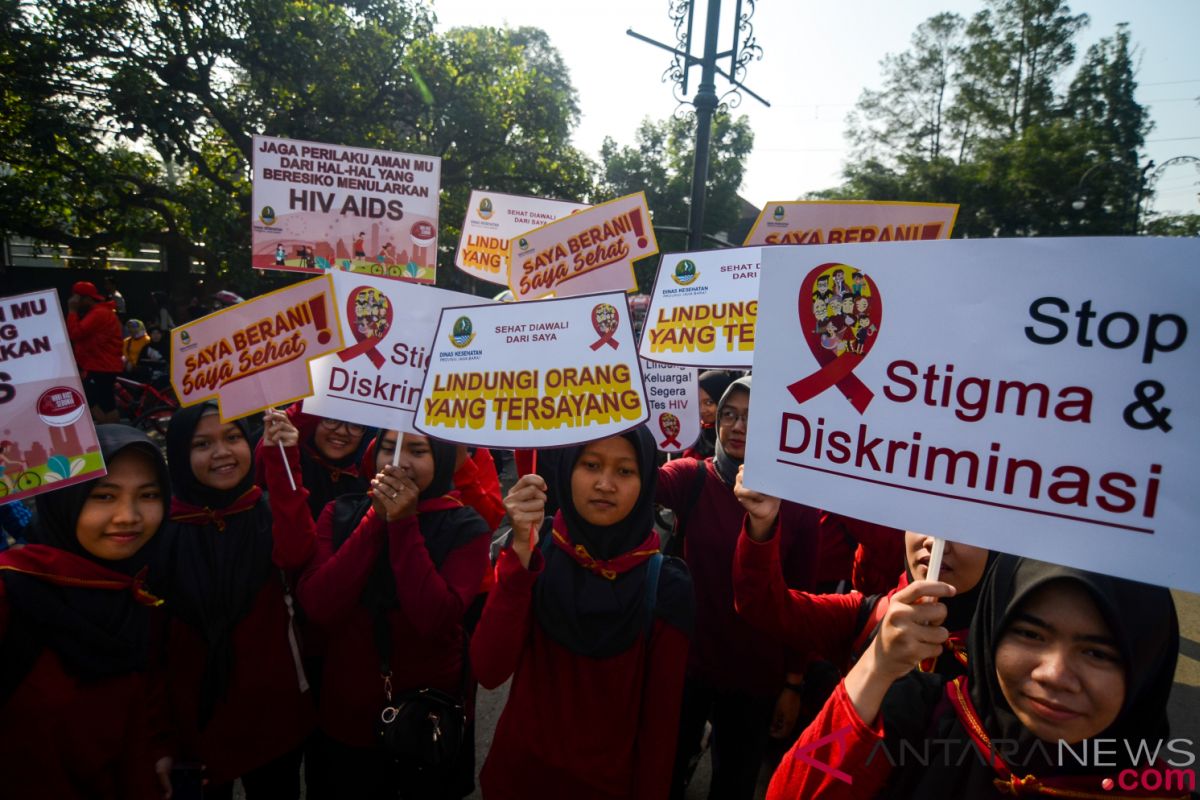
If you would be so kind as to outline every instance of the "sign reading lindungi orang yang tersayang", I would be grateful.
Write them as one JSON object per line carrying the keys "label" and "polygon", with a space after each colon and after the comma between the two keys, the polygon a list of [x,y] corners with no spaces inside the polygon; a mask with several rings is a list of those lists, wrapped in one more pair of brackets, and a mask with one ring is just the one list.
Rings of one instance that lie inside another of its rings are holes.
{"label": "sign reading lindungi orang yang tersayang", "polygon": [[465,272],[486,281],[507,285],[509,278],[509,258],[511,250],[511,239],[588,207],[584,204],[542,198],[513,195],[473,189],[469,199],[455,260],[456,265]]}
{"label": "sign reading lindungi orang yang tersayang", "polygon": [[609,293],[551,300],[443,309],[435,340],[433,357],[425,378],[416,429],[442,439],[480,446],[512,448],[552,447],[603,438],[632,428],[648,419],[648,408],[624,293]]}
{"label": "sign reading lindungi orang yang tersayang", "polygon": [[763,248],[746,481],[751,488],[870,521],[938,535],[975,545],[1193,591],[1200,590],[1200,549],[1194,533],[1200,502],[1195,486],[1200,448],[1200,372],[1193,332],[1200,323],[1200,242],[1187,239],[1072,239],[993,240]]}
{"label": "sign reading lindungi orang yang tersayang", "polygon": [[759,246],[688,253],[676,253],[663,256],[656,279],[640,345],[640,353],[643,358],[668,363],[706,368],[748,367],[753,359],[758,300]]}

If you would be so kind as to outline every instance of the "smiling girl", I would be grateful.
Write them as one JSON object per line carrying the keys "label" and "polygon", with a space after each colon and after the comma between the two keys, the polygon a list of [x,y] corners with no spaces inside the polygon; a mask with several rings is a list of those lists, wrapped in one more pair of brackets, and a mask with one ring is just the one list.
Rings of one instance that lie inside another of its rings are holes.
{"label": "smiling girl", "polygon": [[162,602],[145,590],[144,582],[169,499],[166,466],[160,452],[144,434],[122,425],[100,425],[96,431],[108,471],[104,477],[72,485],[37,497],[38,519],[29,544],[0,554],[0,786],[5,797],[99,798],[103,800],[162,797],[169,764],[162,741],[156,679],[149,672],[154,609]]}

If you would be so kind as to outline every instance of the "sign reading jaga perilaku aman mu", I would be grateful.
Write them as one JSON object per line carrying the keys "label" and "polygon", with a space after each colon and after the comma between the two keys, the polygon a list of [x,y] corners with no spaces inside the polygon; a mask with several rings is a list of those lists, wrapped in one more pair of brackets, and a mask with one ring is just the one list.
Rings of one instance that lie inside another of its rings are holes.
{"label": "sign reading jaga perilaku aman mu", "polygon": [[950,204],[880,201],[785,201],[768,203],[760,213],[744,244],[749,245],[858,243],[950,239],[959,206]]}
{"label": "sign reading jaga perilaku aman mu", "polygon": [[270,292],[172,330],[171,382],[184,407],[217,398],[222,421],[227,421],[312,395],[308,361],[343,347],[330,276],[324,276]]}
{"label": "sign reading jaga perilaku aman mu", "polygon": [[679,453],[690,447],[700,435],[698,380],[697,370],[643,359],[641,363],[650,411],[649,430],[655,438],[658,450],[669,453]]}
{"label": "sign reading jaga perilaku aman mu", "polygon": [[667,254],[661,260],[640,345],[640,354],[647,359],[702,368],[749,367],[753,359],[758,297],[759,246],[689,253]]}
{"label": "sign reading jaga perilaku aman mu", "polygon": [[[1200,549],[1194,533],[1200,502],[1195,486],[1200,448],[1200,372],[1193,332],[1200,321],[1200,242],[1186,239],[1074,239],[954,240],[911,244],[763,248],[746,481],[754,489],[859,518],[989,548],[1192,591],[1200,590]],[[815,309],[839,293],[854,300],[852,314],[818,320]]]}
{"label": "sign reading jaga perilaku aman mu", "polygon": [[0,502],[10,502],[105,475],[105,466],[56,293],[50,290],[0,298]]}
{"label": "sign reading jaga perilaku aman mu", "polygon": [[260,136],[254,136],[253,173],[252,265],[256,268],[318,273],[334,269],[430,283],[436,279],[440,161],[438,157]]}
{"label": "sign reading jaga perilaku aman mu", "polygon": [[618,434],[647,421],[649,412],[624,293],[605,293],[560,299],[444,309],[436,335],[432,362],[428,370],[416,423],[417,430],[440,439],[479,446],[522,449],[568,445]]}
{"label": "sign reading jaga perilaku aman mu", "polygon": [[420,402],[420,392],[434,342],[434,336],[442,308],[479,301],[473,296],[405,282],[336,271],[330,275],[341,314],[342,333],[346,348],[310,362],[314,394],[304,400],[304,411],[317,415],[385,429],[415,432],[411,422]]}
{"label": "sign reading jaga perilaku aman mu", "polygon": [[633,261],[658,253],[658,247],[643,191],[582,210],[542,227],[520,235],[511,242],[509,287],[518,301],[550,296],[566,296],[602,291],[629,291],[637,287]]}
{"label": "sign reading jaga perilaku aman mu", "polygon": [[473,190],[470,196],[455,261],[456,265],[465,272],[485,281],[507,285],[509,280],[509,260],[511,239],[589,207],[585,204],[542,198]]}

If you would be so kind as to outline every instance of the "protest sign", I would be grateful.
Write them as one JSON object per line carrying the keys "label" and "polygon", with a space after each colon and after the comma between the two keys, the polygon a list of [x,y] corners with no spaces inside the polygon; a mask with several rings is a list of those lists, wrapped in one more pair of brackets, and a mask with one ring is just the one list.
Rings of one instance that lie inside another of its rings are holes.
{"label": "protest sign", "polygon": [[171,380],[182,405],[190,406],[216,397],[223,422],[312,395],[308,361],[342,348],[342,340],[330,276],[324,276],[277,290],[214,313],[172,330]]}
{"label": "protest sign", "polygon": [[615,435],[645,422],[649,413],[625,297],[621,292],[549,300],[443,309],[415,423],[417,430],[440,439],[479,446],[524,449],[567,445]]}
{"label": "protest sign", "polygon": [[586,209],[520,235],[511,242],[509,285],[517,301],[554,295],[559,297],[602,291],[625,291],[637,288],[632,264],[635,260],[658,253],[658,247],[643,191]]}
{"label": "protest sign", "polygon": [[[1200,549],[1194,535],[1200,496],[1194,489],[1200,446],[1200,383],[1196,342],[1187,337],[1200,321],[1200,242],[1184,239],[1072,239],[957,240],[908,244],[763,248],[746,481],[755,489],[858,518],[1012,553],[1194,591],[1200,590]],[[852,319],[815,319],[814,302],[830,291],[839,270],[855,304]]]}
{"label": "protest sign", "polygon": [[253,267],[320,274],[333,269],[429,283],[435,282],[441,161],[437,157],[260,136],[253,137],[252,263]]}
{"label": "protest sign", "polygon": [[560,219],[576,211],[588,208],[587,204],[477,190],[473,190],[469,199],[455,260],[456,266],[475,277],[489,282],[508,285],[511,239],[529,231]]}
{"label": "protest sign", "polygon": [[479,301],[470,295],[376,277],[337,272],[330,274],[341,315],[343,340],[347,343],[345,349],[309,362],[314,393],[303,401],[305,412],[385,429],[413,432],[412,420],[419,403],[421,389],[441,310],[446,306],[458,306]]}
{"label": "protest sign", "polygon": [[660,451],[671,453],[682,452],[694,444],[700,433],[698,374],[695,369],[670,365],[642,358],[641,364],[650,412],[648,427]]}
{"label": "protest sign", "polygon": [[643,358],[704,368],[748,368],[753,359],[755,322],[757,314],[759,260],[762,248],[747,247],[689,253],[667,254],[662,258],[652,294],[639,352]]}
{"label": "protest sign", "polygon": [[786,201],[768,203],[760,213],[745,240],[746,245],[863,243],[870,242],[931,240],[950,238],[959,205],[950,204],[880,201]]}
{"label": "protest sign", "polygon": [[53,289],[0,299],[0,503],[18,500],[104,475],[106,470],[57,297]]}

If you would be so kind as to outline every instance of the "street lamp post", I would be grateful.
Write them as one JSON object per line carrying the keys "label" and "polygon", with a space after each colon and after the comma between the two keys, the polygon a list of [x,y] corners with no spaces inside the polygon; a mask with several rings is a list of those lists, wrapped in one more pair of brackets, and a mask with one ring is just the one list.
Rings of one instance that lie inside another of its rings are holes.
{"label": "street lamp post", "polygon": [[[692,251],[701,248],[713,115],[722,103],[716,92],[716,75],[722,75],[733,87],[726,94],[733,94],[740,101],[739,93],[743,91],[769,107],[768,102],[741,83],[748,62],[755,57],[762,59],[762,49],[756,44],[750,20],[755,10],[756,0],[734,0],[731,47],[718,53],[722,0],[708,0],[702,57],[692,55],[695,12],[695,0],[670,0],[669,16],[675,22],[677,46],[671,47],[629,29],[628,35],[672,53],[675,59],[664,75],[664,82],[668,77],[679,86],[676,96],[681,104],[691,104],[696,110],[697,127],[688,228],[688,246]],[[701,78],[695,97],[690,101],[686,99],[690,69],[695,66],[701,66]],[[729,69],[723,69],[720,61],[729,58]]]}

